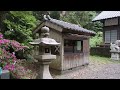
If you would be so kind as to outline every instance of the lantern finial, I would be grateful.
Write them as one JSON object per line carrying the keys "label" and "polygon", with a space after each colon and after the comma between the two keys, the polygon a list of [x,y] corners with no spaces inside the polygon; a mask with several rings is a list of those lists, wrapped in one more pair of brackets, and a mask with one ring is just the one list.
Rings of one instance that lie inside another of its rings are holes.
{"label": "lantern finial", "polygon": [[41,28],[41,35],[44,37],[48,37],[49,35],[49,28],[45,26]]}

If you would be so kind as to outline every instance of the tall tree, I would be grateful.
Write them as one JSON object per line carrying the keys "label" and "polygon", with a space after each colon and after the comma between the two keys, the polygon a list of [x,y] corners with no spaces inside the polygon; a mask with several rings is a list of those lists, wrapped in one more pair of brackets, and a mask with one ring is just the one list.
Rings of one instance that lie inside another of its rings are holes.
{"label": "tall tree", "polygon": [[102,24],[99,22],[97,22],[93,23],[92,20],[97,14],[96,11],[67,11],[67,14],[61,17],[61,21],[62,20],[72,23],[77,24],[87,29],[93,30],[96,31],[96,32],[101,30],[102,28]]}
{"label": "tall tree", "polygon": [[49,15],[53,18],[56,19],[60,19],[60,13],[62,12],[58,11],[33,11],[33,14],[36,18],[37,19],[41,22],[43,20],[43,16],[46,15],[50,14]]}
{"label": "tall tree", "polygon": [[51,17],[55,19],[58,19],[59,21],[60,17],[60,11],[51,11],[50,14]]}
{"label": "tall tree", "polygon": [[42,21],[43,19],[44,14],[45,15],[48,15],[50,13],[47,11],[33,11],[33,15],[35,16],[37,20]]}
{"label": "tall tree", "polygon": [[6,17],[6,14],[10,11],[0,11],[0,32],[3,32],[4,30],[4,23],[3,22]]}
{"label": "tall tree", "polygon": [[37,20],[36,19],[33,15],[32,11],[10,11],[8,15],[7,15],[5,20],[4,21],[5,27],[6,25],[6,30],[3,32],[5,33],[3,33],[6,38],[13,39],[21,43],[28,44],[28,42],[32,40],[32,31],[34,27],[36,27]]}

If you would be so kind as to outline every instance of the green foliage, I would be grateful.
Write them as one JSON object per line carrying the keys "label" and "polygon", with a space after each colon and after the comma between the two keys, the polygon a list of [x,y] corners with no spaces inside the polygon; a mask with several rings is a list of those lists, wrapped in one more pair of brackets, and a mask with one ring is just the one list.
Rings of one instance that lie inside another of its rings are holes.
{"label": "green foliage", "polygon": [[34,17],[32,12],[30,11],[10,11],[5,20],[4,21],[4,22],[6,29],[4,32],[4,35],[5,37],[13,40],[14,39],[17,41],[26,45],[28,44],[28,42],[32,41],[32,31],[34,27],[35,29],[37,21],[35,17]]}
{"label": "green foliage", "polygon": [[50,17],[51,17],[55,19],[60,19],[60,11],[33,11],[33,15],[40,21],[44,20],[43,19],[43,16],[46,15],[48,15],[49,13]]}
{"label": "green foliage", "polygon": [[90,60],[94,62],[95,63],[107,64],[109,63],[113,64],[111,63],[120,63],[120,61],[115,60],[111,60],[110,57],[107,57],[94,55],[92,56],[91,54],[90,59]]}
{"label": "green foliage", "polygon": [[58,11],[51,11],[50,14],[51,17],[55,19],[58,19],[59,21],[60,17],[60,12]]}
{"label": "green foliage", "polygon": [[14,40],[10,40],[6,39],[3,38],[3,34],[1,32],[0,34],[0,67],[2,67],[2,69],[6,69],[11,71],[14,70],[15,66],[14,66],[16,62],[17,58],[16,57],[15,52],[23,50],[26,48],[29,48],[25,46],[23,46],[18,42]]}
{"label": "green foliage", "polygon": [[4,25],[3,21],[6,17],[6,14],[10,11],[0,11],[0,31],[3,32],[4,30]]}
{"label": "green foliage", "polygon": [[78,25],[83,27],[84,28],[95,31],[98,32],[96,31],[101,31],[102,29],[102,23],[98,22],[92,22],[92,19],[98,14],[94,11],[69,11],[67,15],[66,13],[66,15],[61,17],[61,20],[63,20],[71,23],[78,24]]}
{"label": "green foliage", "polygon": [[102,32],[97,32],[96,36],[90,38],[90,47],[96,47],[96,45],[100,45],[103,41],[103,39]]}
{"label": "green foliage", "polygon": [[37,20],[42,21],[43,20],[43,16],[46,14],[48,14],[48,11],[33,11],[33,15],[35,16]]}
{"label": "green foliage", "polygon": [[[23,45],[29,46],[31,48],[29,44],[29,42],[33,40],[32,30],[35,28],[38,22],[38,21],[33,14],[33,12],[31,11],[9,11],[8,13],[7,11],[6,17],[3,22],[4,22],[4,26],[5,28],[6,29],[2,30],[2,34],[3,33],[5,38],[18,41],[20,43]],[[23,52],[18,51],[16,55],[18,55],[16,56],[22,58],[27,56],[28,55],[23,53],[27,51],[26,50]]]}

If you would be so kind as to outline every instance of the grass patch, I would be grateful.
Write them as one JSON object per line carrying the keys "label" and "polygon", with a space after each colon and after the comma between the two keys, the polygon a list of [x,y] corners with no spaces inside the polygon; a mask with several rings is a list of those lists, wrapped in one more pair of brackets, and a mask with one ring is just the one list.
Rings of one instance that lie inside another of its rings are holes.
{"label": "grass patch", "polygon": [[95,62],[99,62],[103,64],[112,63],[120,63],[120,61],[114,60],[109,59],[111,58],[99,56],[95,55],[91,55],[90,58],[91,61]]}

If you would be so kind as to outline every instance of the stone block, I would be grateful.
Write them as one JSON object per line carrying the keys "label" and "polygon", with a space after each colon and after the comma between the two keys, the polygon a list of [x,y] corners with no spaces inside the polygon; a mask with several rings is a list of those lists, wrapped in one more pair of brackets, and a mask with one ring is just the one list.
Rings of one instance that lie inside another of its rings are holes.
{"label": "stone block", "polygon": [[10,79],[10,72],[7,70],[3,70],[2,74],[0,75],[0,79]]}
{"label": "stone block", "polygon": [[111,53],[111,59],[114,60],[120,60],[120,54],[118,53]]}

